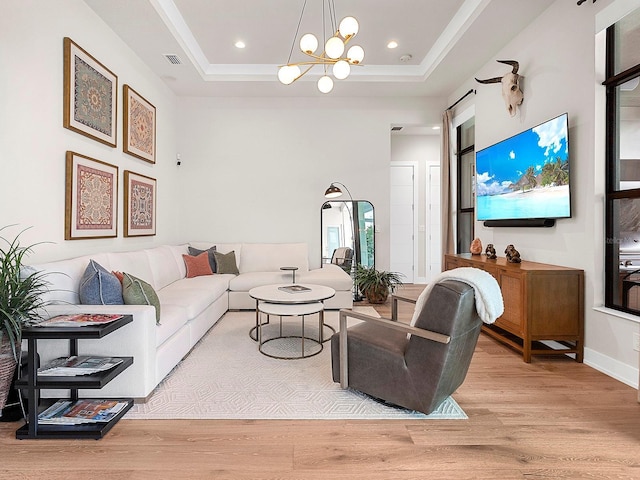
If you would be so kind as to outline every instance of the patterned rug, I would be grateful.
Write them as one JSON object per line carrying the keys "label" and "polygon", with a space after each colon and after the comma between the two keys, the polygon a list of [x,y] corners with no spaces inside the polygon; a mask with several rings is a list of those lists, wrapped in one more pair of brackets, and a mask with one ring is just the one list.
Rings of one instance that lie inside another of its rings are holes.
{"label": "patterned rug", "polygon": [[[228,312],[203,338],[192,351],[159,385],[145,404],[136,404],[126,415],[126,419],[427,419],[467,419],[466,414],[452,398],[448,398],[436,411],[429,415],[383,404],[359,392],[341,389],[339,384],[333,382],[331,374],[330,342],[325,343],[322,352],[309,358],[292,360],[274,359],[259,353],[257,343],[249,337],[249,331],[255,324],[255,314],[251,312]],[[290,319],[283,323],[283,333],[299,334],[300,320]],[[307,317],[305,334],[312,337],[317,335],[317,316]],[[271,324],[263,329],[265,338],[279,333],[278,321],[272,317]],[[329,310],[325,315],[325,323],[338,329],[338,312]],[[283,351],[300,348],[300,339],[290,342],[275,342]],[[326,337],[332,333],[325,327]]]}

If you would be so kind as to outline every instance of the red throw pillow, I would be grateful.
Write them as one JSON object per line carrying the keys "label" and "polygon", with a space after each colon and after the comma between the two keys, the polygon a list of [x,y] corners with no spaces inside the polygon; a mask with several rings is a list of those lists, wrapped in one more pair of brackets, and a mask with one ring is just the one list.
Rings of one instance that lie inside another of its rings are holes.
{"label": "red throw pillow", "polygon": [[185,263],[186,269],[186,278],[190,278],[207,275],[212,275],[213,273],[210,266],[208,252],[205,251],[201,254],[196,256],[186,255],[182,255]]}

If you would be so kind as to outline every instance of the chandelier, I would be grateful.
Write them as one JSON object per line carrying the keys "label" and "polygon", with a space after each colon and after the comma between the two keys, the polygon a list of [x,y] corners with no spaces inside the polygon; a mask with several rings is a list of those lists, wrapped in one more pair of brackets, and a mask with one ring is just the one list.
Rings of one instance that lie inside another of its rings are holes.
{"label": "chandelier", "polygon": [[325,30],[325,0],[323,0],[323,37],[324,49],[321,54],[316,54],[319,43],[317,37],[311,33],[306,33],[300,38],[299,45],[301,51],[311,59],[295,63],[291,63],[291,57],[305,9],[307,0],[305,0],[303,6],[300,18],[287,63],[279,67],[278,78],[282,84],[289,85],[303,76],[316,65],[322,65],[325,74],[316,82],[321,93],[329,93],[333,88],[333,80],[328,74],[329,68],[335,78],[341,80],[349,76],[352,65],[360,65],[364,57],[364,49],[357,45],[351,46],[345,54],[346,45],[358,32],[359,26],[357,21],[354,17],[348,16],[342,19],[336,28],[335,5],[333,0],[326,0],[326,6],[329,13],[331,31],[335,33],[327,40],[324,34]]}

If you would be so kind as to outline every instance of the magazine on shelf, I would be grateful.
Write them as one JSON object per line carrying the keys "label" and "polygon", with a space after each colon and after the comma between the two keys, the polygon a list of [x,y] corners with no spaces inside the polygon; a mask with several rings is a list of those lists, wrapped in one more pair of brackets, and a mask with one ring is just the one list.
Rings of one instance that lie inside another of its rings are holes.
{"label": "magazine on shelf", "polygon": [[123,317],[123,315],[115,314],[73,314],[69,315],[59,315],[43,321],[37,324],[37,326],[44,327],[74,327],[96,325],[110,323]]}
{"label": "magazine on shelf", "polygon": [[300,285],[287,285],[289,286],[284,286],[278,287],[279,290],[284,291],[290,293],[299,293],[311,291],[311,289],[307,287]]}
{"label": "magazine on shelf", "polygon": [[109,370],[120,364],[123,360],[119,358],[90,356],[73,356],[69,357],[56,358],[46,365],[38,369],[38,375],[43,376],[74,376],[89,375]]}
{"label": "magazine on shelf", "polygon": [[123,402],[115,400],[87,399],[74,400],[59,400],[46,410],[39,414],[38,419],[38,424],[57,424],[72,425],[94,423],[106,423],[110,421],[114,418],[127,406],[127,402]]}

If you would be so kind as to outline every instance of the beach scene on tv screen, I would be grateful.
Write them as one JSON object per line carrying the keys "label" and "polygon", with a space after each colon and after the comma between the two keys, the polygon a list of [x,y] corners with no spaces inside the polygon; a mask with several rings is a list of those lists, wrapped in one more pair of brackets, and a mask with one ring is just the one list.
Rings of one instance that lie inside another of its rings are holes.
{"label": "beach scene on tv screen", "polygon": [[570,216],[570,204],[567,114],[558,117],[485,149],[478,151],[476,155],[476,182],[477,220],[490,220],[542,218],[564,218]]}

